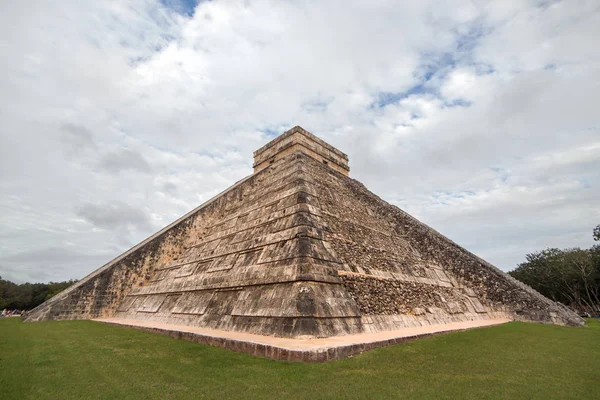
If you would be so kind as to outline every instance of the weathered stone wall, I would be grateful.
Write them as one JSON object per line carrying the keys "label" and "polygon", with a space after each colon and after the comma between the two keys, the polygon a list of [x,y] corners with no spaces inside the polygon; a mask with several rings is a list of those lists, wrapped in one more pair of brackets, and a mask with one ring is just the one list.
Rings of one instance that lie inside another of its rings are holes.
{"label": "weathered stone wall", "polygon": [[112,316],[121,302],[133,286],[140,285],[152,274],[157,262],[161,259],[168,259],[178,251],[178,245],[188,229],[188,224],[184,222],[179,225],[155,238],[148,243],[125,256],[117,259],[84,278],[71,287],[52,298],[28,313],[24,317],[25,321],[55,320],[70,319],[87,319]]}

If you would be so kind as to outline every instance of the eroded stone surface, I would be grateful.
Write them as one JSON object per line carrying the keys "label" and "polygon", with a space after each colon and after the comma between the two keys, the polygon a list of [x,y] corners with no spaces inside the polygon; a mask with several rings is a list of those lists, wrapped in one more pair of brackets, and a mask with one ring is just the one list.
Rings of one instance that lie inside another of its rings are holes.
{"label": "eroded stone surface", "polygon": [[[342,165],[345,155],[318,142],[291,149],[276,140],[258,151],[258,171],[34,310],[25,317],[26,321],[107,317],[287,337],[324,337],[385,331],[428,325],[503,318],[580,326],[584,322],[568,309],[545,298],[370,192],[359,182],[346,176],[347,170],[322,161],[325,151]],[[295,128],[282,136],[295,138],[301,128]],[[301,133],[302,140],[312,137]]]}

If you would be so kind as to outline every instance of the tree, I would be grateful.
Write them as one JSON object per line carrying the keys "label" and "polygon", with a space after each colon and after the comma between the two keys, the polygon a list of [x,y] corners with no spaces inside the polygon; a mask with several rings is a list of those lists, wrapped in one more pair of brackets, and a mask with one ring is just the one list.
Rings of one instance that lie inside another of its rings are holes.
{"label": "tree", "polygon": [[593,231],[593,237],[595,241],[600,241],[600,224],[596,226]]}
{"label": "tree", "polygon": [[560,258],[561,250],[552,248],[526,255],[526,262],[519,264],[517,268],[509,273],[513,277],[527,284],[546,296],[554,300],[563,302],[566,300],[561,293],[561,288],[556,278],[558,269],[557,262]]}
{"label": "tree", "polygon": [[[600,244],[588,249],[574,248],[562,250],[553,248],[526,255],[526,261],[518,265],[516,269],[508,274],[532,287],[547,297],[567,305],[584,314],[600,315]],[[594,237],[600,234],[600,225],[594,229]]]}
{"label": "tree", "polygon": [[51,297],[57,294],[77,281],[71,280],[63,282],[37,283],[32,284],[30,283],[18,284],[5,280],[0,277],[0,310],[5,309],[11,309],[28,310],[36,307]]}

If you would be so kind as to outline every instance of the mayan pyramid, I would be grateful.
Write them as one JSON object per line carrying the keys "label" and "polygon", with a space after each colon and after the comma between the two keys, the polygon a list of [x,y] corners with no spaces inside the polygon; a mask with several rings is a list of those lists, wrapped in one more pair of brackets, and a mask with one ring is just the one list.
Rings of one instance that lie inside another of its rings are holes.
{"label": "mayan pyramid", "polygon": [[26,321],[85,319],[109,317],[291,338],[324,337],[395,330],[409,327],[498,318],[566,325],[582,325],[582,320],[569,309],[544,297],[369,191],[359,181],[349,178],[348,156],[299,127],[294,127],[254,152],[254,173],[129,250],[24,316]]}

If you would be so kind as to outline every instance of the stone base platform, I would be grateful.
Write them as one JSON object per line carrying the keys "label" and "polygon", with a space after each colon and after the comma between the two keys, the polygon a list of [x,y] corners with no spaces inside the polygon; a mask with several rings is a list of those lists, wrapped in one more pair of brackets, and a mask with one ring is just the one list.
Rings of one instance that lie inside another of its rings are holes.
{"label": "stone base platform", "polygon": [[95,321],[125,326],[204,344],[221,347],[229,350],[251,354],[256,356],[279,360],[302,362],[325,362],[343,358],[376,348],[408,341],[437,334],[446,333],[480,327],[491,326],[509,322],[509,319],[490,319],[469,321],[409,328],[399,330],[322,338],[282,338],[230,331],[217,330],[179,325],[162,324],[154,321],[143,321],[130,319],[100,318]]}

